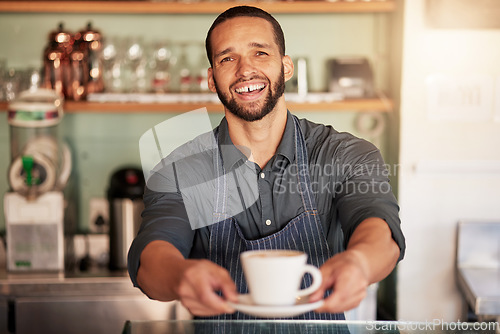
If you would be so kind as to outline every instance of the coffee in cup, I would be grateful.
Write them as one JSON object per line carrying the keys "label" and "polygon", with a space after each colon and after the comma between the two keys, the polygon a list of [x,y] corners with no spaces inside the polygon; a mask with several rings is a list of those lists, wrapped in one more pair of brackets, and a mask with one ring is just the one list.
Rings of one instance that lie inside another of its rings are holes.
{"label": "coffee in cup", "polygon": [[[278,306],[293,305],[298,297],[304,297],[314,292],[320,287],[322,280],[321,272],[315,266],[307,264],[307,254],[301,251],[289,250],[254,250],[241,253],[240,257],[244,274],[249,290],[250,296],[255,304],[260,305],[273,305]],[[312,277],[312,285],[304,289],[300,288],[303,277],[308,272]]]}

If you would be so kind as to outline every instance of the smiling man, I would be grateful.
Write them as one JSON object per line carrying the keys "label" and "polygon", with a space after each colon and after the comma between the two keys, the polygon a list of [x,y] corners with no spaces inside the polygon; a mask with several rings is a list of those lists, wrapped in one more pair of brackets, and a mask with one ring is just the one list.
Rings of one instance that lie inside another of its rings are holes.
{"label": "smiling man", "polygon": [[[276,43],[269,44],[264,37],[266,33],[272,31],[272,25],[267,21],[262,24],[262,19],[254,17],[240,17],[236,20],[227,21],[215,27],[209,40],[210,48],[216,48],[211,61],[212,66],[209,70],[210,85],[211,91],[216,91],[220,99],[228,111],[238,118],[248,122],[259,121],[274,110],[278,102],[283,99],[283,95],[285,88],[285,82],[293,72],[293,65],[289,57],[285,57]],[[249,40],[248,36],[253,36],[253,40]],[[221,90],[227,85],[227,91]],[[285,67],[287,76],[285,80]]]}
{"label": "smiling man", "polygon": [[[285,43],[281,27],[271,15],[255,7],[239,6],[230,9],[218,16],[207,34],[206,49],[211,66],[208,70],[209,88],[218,94],[224,106],[225,117],[213,133],[220,151],[189,157],[186,168],[168,169],[162,177],[149,179],[144,195],[145,207],[142,226],[129,251],[129,272],[133,283],[151,298],[161,300],[178,300],[196,316],[235,319],[250,318],[232,309],[227,301],[238,303],[238,294],[248,292],[239,261],[239,254],[244,250],[287,248],[307,252],[310,263],[320,268],[323,276],[322,288],[308,298],[311,303],[326,298],[321,307],[297,317],[304,319],[344,319],[343,312],[357,306],[365,296],[368,285],[386,277],[404,256],[405,244],[398,216],[398,205],[392,193],[380,152],[370,143],[346,133],[339,133],[331,127],[296,118],[287,109],[284,94],[284,83],[292,77],[294,66],[289,56],[285,55]],[[179,187],[179,176],[186,169],[191,179],[205,170],[213,170],[217,180],[226,180],[227,174],[234,178],[240,196],[226,191],[217,183],[213,189],[213,217],[207,217],[204,227],[192,229]],[[226,214],[224,203],[240,198],[245,210],[236,214]],[[248,203],[248,197],[244,190],[251,188],[248,184],[256,184],[255,200]],[[160,192],[155,185],[155,181],[168,183]]]}

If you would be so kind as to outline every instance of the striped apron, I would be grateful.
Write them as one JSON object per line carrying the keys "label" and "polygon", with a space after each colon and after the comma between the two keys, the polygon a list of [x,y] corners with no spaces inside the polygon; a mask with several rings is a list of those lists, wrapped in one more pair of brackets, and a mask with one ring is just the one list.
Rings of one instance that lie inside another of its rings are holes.
{"label": "striped apron", "polygon": [[[240,262],[240,253],[249,250],[274,249],[285,249],[302,251],[308,254],[308,263],[319,267],[332,256],[319,218],[311,186],[305,141],[297,118],[293,115],[295,127],[295,145],[298,183],[301,195],[304,212],[290,221],[282,230],[266,237],[254,240],[247,240],[235,219],[226,215],[227,184],[225,172],[220,155],[215,154],[214,160],[215,168],[218,174],[216,187],[214,220],[218,222],[210,225],[209,259],[228,270],[237,287],[239,293],[243,294],[248,293],[247,287]],[[312,311],[292,318],[294,319],[344,320],[344,313],[334,314],[325,313],[321,314]],[[255,319],[255,317],[237,312],[233,314],[226,314],[215,317],[215,319]],[[311,285],[311,276],[307,274],[303,277],[302,288]]]}

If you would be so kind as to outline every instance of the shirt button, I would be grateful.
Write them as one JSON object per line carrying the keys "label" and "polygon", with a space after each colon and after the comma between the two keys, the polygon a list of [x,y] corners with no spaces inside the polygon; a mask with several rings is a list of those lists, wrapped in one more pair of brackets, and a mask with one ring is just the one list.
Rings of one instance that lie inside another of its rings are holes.
{"label": "shirt button", "polygon": [[261,171],[260,176],[263,180],[265,177],[265,173],[263,172],[262,173]]}
{"label": "shirt button", "polygon": [[271,225],[271,220],[267,219],[265,222],[266,225],[269,226]]}

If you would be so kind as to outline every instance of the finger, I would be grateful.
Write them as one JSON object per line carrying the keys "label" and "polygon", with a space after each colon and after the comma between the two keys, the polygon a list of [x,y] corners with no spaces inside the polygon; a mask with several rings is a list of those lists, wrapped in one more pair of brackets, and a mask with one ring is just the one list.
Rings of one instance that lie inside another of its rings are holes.
{"label": "finger", "polygon": [[227,303],[221,299],[219,306],[213,305],[208,305],[200,302],[199,298],[189,298],[183,300],[183,303],[186,307],[193,315],[200,316],[214,316],[226,313],[233,313],[236,311],[227,305],[227,308],[222,306]]}
{"label": "finger", "polygon": [[197,292],[192,295],[182,297],[182,301],[190,311],[192,313],[199,316],[216,315],[226,313],[234,313],[235,311],[226,301],[212,290],[210,290],[203,292]]}
{"label": "finger", "polygon": [[[236,287],[234,283],[231,279],[227,273],[227,277],[222,276],[212,277],[212,281],[205,285],[201,285],[197,295],[200,299],[201,303],[213,308],[218,312],[223,313],[233,313],[234,309],[226,302],[225,298],[236,299]],[[222,291],[223,297],[214,291]]]}
{"label": "finger", "polygon": [[230,311],[224,300],[215,291],[211,284],[205,280],[192,280],[194,281],[185,280],[179,287],[179,298],[193,314],[197,315],[218,314],[224,313],[226,310]]}
{"label": "finger", "polygon": [[220,290],[225,299],[233,302],[237,302],[238,300],[238,295],[237,288],[229,273],[225,270],[221,270],[219,273],[219,279],[217,282],[217,286],[216,284],[215,289]]}
{"label": "finger", "polygon": [[326,297],[325,301],[322,306],[315,310],[317,312],[322,312],[337,313],[344,312],[353,308],[357,307],[366,296],[366,289],[360,289],[360,290],[347,293],[340,292],[334,293],[327,298]]}
{"label": "finger", "polygon": [[[185,271],[183,279],[179,286],[179,296],[193,314],[200,315],[213,315],[225,313],[233,313],[236,311],[227,303],[226,299],[232,301],[237,301],[236,287],[228,271],[223,268],[208,261],[199,261],[197,265]],[[216,292],[222,291],[223,298]]]}
{"label": "finger", "polygon": [[319,270],[321,270],[323,279],[320,288],[310,295],[310,302],[315,302],[320,300],[323,299],[326,291],[333,288],[335,282],[337,278],[332,269],[328,270],[330,269],[323,267]]}
{"label": "finger", "polygon": [[221,288],[222,293],[224,297],[227,301],[234,302],[234,303],[238,302],[238,293],[236,287],[233,282],[233,284],[231,285],[226,285]]}
{"label": "finger", "polygon": [[309,302],[313,303],[320,300],[324,298],[325,292],[326,291],[324,287],[320,287],[320,288],[311,294],[309,298]]}
{"label": "finger", "polygon": [[[202,291],[200,292],[208,298],[206,302],[218,307],[220,311],[227,313],[233,313],[235,310],[227,304],[226,300],[237,302],[237,297],[236,286],[231,277],[228,271],[218,266],[212,266],[209,275],[207,278],[207,285],[201,285]],[[214,291],[222,291],[222,297]]]}

